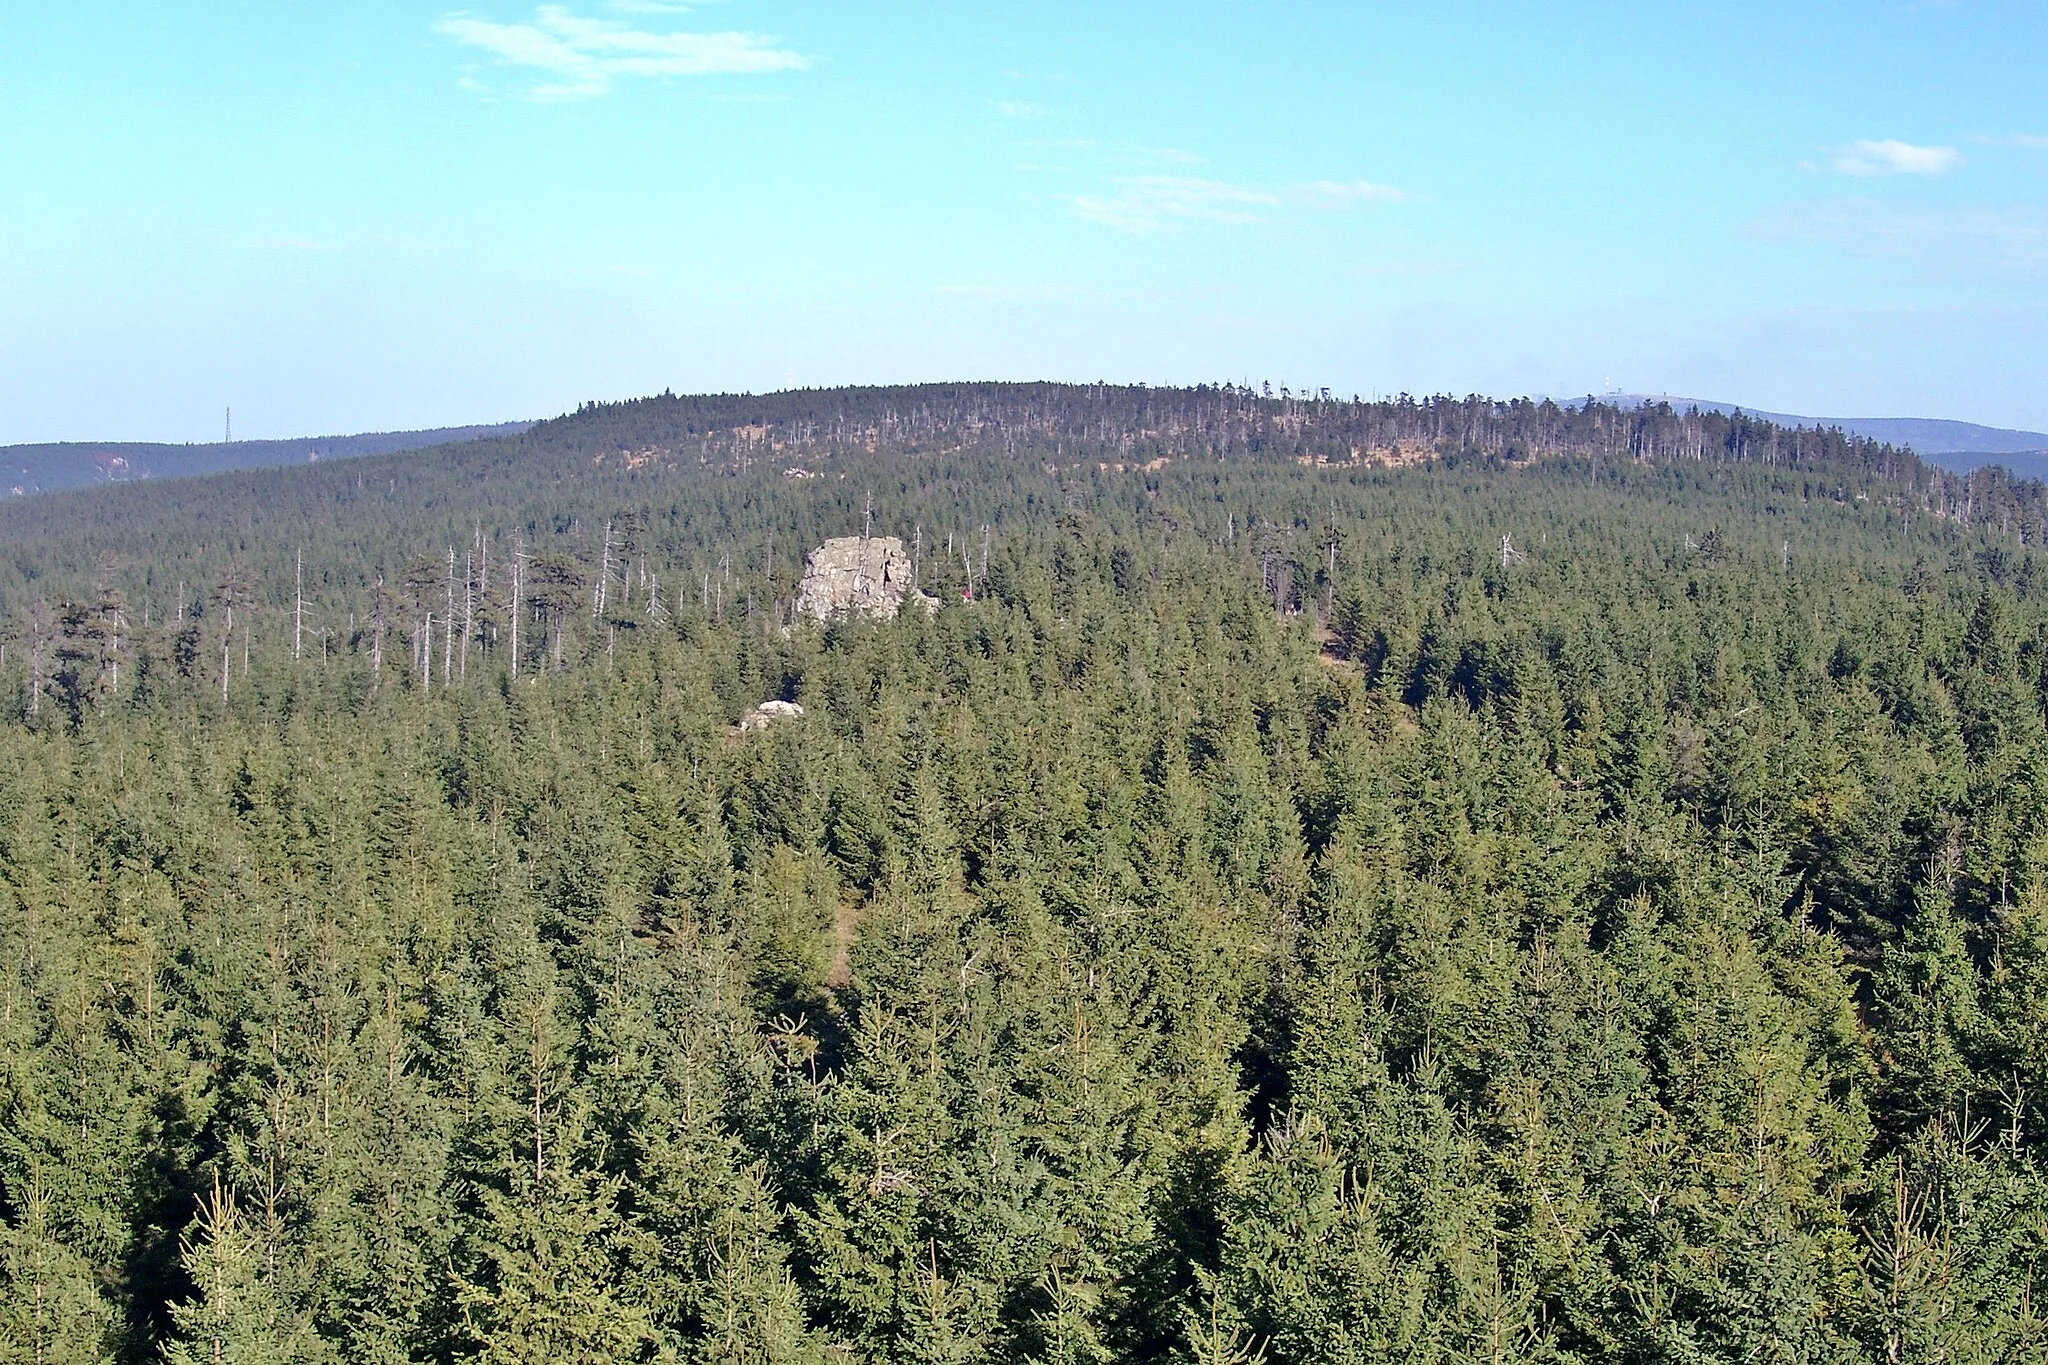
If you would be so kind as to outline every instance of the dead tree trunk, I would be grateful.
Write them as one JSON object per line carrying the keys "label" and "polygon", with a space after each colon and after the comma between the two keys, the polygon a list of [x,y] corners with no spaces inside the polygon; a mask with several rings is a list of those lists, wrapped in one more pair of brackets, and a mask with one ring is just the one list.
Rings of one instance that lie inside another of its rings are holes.
{"label": "dead tree trunk", "polygon": [[446,580],[442,679],[444,688],[450,684],[453,659],[453,623],[455,619],[454,602],[455,574],[455,556],[451,545],[447,551],[447,576]]}
{"label": "dead tree trunk", "polygon": [[385,589],[381,575],[377,578],[373,591],[372,616],[372,667],[373,671],[372,686],[373,691],[380,684],[382,672],[382,644],[386,626],[384,603]]}

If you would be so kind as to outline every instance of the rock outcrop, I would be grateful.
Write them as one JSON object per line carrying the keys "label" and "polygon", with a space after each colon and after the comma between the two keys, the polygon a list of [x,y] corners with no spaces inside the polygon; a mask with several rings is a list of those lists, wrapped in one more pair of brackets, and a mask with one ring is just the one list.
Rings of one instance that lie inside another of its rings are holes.
{"label": "rock outcrop", "polygon": [[736,728],[742,733],[765,729],[777,720],[799,718],[805,713],[803,707],[799,704],[776,699],[765,701],[747,710],[740,719]]}
{"label": "rock outcrop", "polygon": [[797,589],[795,612],[823,622],[846,612],[881,619],[893,618],[907,601],[934,611],[938,600],[915,590],[911,585],[912,564],[899,537],[831,537],[806,557],[806,572]]}

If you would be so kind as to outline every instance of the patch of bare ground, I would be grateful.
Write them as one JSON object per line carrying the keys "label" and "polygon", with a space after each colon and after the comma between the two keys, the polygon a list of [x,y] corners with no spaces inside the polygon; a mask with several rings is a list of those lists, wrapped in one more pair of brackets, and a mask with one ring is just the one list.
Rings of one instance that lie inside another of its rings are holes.
{"label": "patch of bare ground", "polygon": [[1355,664],[1342,656],[1339,639],[1336,632],[1326,624],[1318,624],[1312,633],[1317,645],[1317,658],[1324,667],[1333,672],[1356,677],[1359,671]]}
{"label": "patch of bare ground", "polygon": [[830,932],[832,951],[831,961],[823,983],[830,989],[836,991],[850,985],[850,952],[860,917],[860,907],[852,901],[841,899],[837,904]]}
{"label": "patch of bare ground", "polygon": [[1439,457],[1434,443],[1417,440],[1397,442],[1387,446],[1351,447],[1348,457],[1333,457],[1323,454],[1296,456],[1296,463],[1307,467],[1366,468],[1395,468],[1418,466]]}

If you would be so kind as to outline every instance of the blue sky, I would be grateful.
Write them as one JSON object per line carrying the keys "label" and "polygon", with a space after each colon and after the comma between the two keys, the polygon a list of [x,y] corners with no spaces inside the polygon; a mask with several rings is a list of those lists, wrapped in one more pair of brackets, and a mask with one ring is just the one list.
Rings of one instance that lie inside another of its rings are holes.
{"label": "blue sky", "polygon": [[279,436],[511,419],[652,391],[993,377],[1168,382],[1245,378],[1358,393],[1668,391],[1820,415],[1936,415],[2048,430],[2048,5],[1928,4],[929,4],[636,0],[179,4],[0,4],[0,439],[216,439],[229,404],[240,436]]}

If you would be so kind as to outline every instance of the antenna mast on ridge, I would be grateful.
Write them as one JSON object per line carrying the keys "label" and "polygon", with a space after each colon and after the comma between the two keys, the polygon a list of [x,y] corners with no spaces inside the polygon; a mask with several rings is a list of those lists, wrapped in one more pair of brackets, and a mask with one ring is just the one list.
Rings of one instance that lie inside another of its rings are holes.
{"label": "antenna mast on ridge", "polygon": [[224,443],[232,443],[232,410],[229,406],[225,411],[224,424]]}

